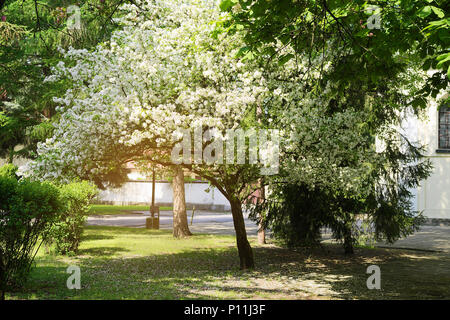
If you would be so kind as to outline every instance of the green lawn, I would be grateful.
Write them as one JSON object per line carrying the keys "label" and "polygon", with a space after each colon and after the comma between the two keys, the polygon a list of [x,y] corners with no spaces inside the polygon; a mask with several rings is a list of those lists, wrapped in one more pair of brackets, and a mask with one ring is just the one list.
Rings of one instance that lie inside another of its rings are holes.
{"label": "green lawn", "polygon": [[[123,206],[115,205],[92,205],[88,214],[91,215],[113,215],[122,214],[133,213],[133,211],[149,211],[149,205],[127,205]],[[171,210],[172,210],[172,207],[160,207],[160,211]]]}
{"label": "green lawn", "polygon": [[[38,255],[30,279],[21,291],[7,294],[7,299],[256,299],[446,299],[450,299],[450,256],[436,253],[389,249],[357,249],[355,255],[350,258],[343,255],[340,247],[328,243],[323,248],[294,251],[281,248],[274,245],[258,246],[255,238],[251,238],[257,266],[253,271],[243,272],[238,269],[239,262],[234,237],[228,236],[196,235],[188,239],[178,240],[173,238],[170,231],[111,227],[87,227],[79,255],[68,257],[46,254],[42,249]],[[366,267],[375,263],[381,267],[381,290],[368,290],[366,286]],[[81,269],[81,290],[67,290],[66,285],[67,275],[66,270],[69,265],[78,265]]]}

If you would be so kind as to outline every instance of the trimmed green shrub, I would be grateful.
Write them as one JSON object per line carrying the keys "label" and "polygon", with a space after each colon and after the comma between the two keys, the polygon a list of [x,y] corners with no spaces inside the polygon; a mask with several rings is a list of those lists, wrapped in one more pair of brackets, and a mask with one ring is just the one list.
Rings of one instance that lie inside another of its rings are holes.
{"label": "trimmed green shrub", "polygon": [[0,166],[0,176],[6,177],[17,178],[16,171],[17,173],[18,167],[12,164],[4,164],[6,165]]}
{"label": "trimmed green shrub", "polygon": [[64,208],[57,218],[46,238],[46,243],[49,245],[54,244],[56,252],[61,254],[76,253],[80,243],[84,225],[88,213],[91,200],[97,195],[97,188],[89,182],[84,181],[82,182],[75,182],[59,187],[61,201],[63,204]]}
{"label": "trimmed green shrub", "polygon": [[40,246],[36,245],[42,240],[41,236],[47,232],[50,226],[62,208],[59,196],[59,189],[50,183],[31,182],[27,180],[18,181],[13,177],[0,175],[0,288],[1,298],[4,299],[5,293],[13,288],[21,286],[27,278],[34,257]]}

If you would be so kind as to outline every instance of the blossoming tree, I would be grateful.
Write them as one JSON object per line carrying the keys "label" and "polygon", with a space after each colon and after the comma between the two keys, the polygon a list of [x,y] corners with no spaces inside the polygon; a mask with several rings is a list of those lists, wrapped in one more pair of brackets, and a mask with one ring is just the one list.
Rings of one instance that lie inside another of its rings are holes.
{"label": "blossoming tree", "polygon": [[[136,5],[127,5],[128,15],[121,20],[122,30],[115,32],[109,42],[98,46],[94,51],[80,50],[65,51],[66,63],[61,61],[47,81],[71,80],[73,85],[63,96],[55,99],[59,104],[60,120],[56,125],[54,136],[39,146],[37,160],[29,164],[28,171],[42,179],[69,180],[75,176],[99,182],[110,179],[112,173],[124,174],[124,164],[130,161],[147,161],[173,167],[170,155],[173,148],[180,140],[179,131],[198,127],[205,131],[212,127],[218,132],[244,127],[252,123],[252,112],[266,91],[263,77],[257,66],[237,60],[236,55],[242,44],[238,36],[220,35],[214,22],[223,18],[216,7],[201,0],[136,1]],[[179,177],[181,166],[197,173],[207,179],[223,193],[231,205],[241,265],[242,269],[254,267],[253,254],[247,239],[241,204],[251,192],[253,183],[260,174],[258,165],[225,164],[218,162],[212,163],[182,163],[174,167]],[[179,217],[174,216],[174,225]]]}

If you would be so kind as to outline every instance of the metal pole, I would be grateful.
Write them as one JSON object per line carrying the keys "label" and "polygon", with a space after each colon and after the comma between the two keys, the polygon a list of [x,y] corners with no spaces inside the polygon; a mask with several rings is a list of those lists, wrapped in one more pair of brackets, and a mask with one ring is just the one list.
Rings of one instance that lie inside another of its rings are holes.
{"label": "metal pole", "polygon": [[192,225],[195,211],[195,206],[193,206],[191,220],[190,224]]}

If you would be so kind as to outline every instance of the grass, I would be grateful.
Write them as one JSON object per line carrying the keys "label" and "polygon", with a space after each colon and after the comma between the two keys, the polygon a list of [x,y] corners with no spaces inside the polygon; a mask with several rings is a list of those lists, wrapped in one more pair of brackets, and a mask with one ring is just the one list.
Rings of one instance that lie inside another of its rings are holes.
{"label": "grass", "polygon": [[[42,250],[37,255],[36,264],[25,287],[19,291],[7,294],[7,299],[450,299],[450,256],[445,254],[391,249],[358,249],[353,257],[343,256],[341,247],[327,243],[323,248],[290,250],[273,245],[257,246],[255,237],[249,238],[254,249],[256,265],[255,270],[244,272],[238,269],[239,261],[234,236],[196,235],[188,239],[177,240],[173,238],[170,231],[129,228],[87,226],[78,256],[62,256],[47,254]],[[369,290],[366,286],[366,269],[371,263],[381,267],[381,290]],[[81,290],[70,290],[66,288],[67,275],[66,270],[69,265],[78,265],[81,269]]]}
{"label": "grass", "polygon": [[[88,214],[91,215],[108,215],[129,214],[135,211],[149,211],[149,205],[126,205],[122,206],[116,205],[92,205]],[[171,211],[173,207],[160,207],[160,211]]]}

